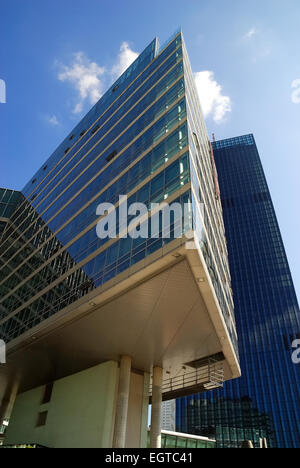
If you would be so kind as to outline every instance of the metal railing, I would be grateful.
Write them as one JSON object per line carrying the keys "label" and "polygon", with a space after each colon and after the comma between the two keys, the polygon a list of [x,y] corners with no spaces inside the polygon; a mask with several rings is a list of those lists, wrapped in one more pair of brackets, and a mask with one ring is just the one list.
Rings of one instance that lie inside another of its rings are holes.
{"label": "metal railing", "polygon": [[[164,401],[172,399],[181,396],[186,396],[191,394],[205,392],[214,389],[223,387],[224,381],[224,373],[223,362],[217,361],[210,358],[203,361],[201,367],[195,369],[194,371],[185,373],[179,376],[169,378],[164,380],[162,388],[163,398]],[[150,387],[150,398],[152,394],[152,384]]]}

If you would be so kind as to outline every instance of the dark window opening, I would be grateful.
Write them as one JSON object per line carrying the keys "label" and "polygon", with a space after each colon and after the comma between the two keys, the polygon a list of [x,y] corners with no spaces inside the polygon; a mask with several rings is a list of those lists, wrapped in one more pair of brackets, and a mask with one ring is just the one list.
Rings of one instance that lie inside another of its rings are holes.
{"label": "dark window opening", "polygon": [[80,134],[81,138],[86,132],[86,130],[83,130]]}
{"label": "dark window opening", "polygon": [[288,352],[290,349],[290,344],[289,339],[285,334],[284,339],[285,348]]}
{"label": "dark window opening", "polygon": [[91,132],[91,134],[97,133],[95,132],[100,128],[98,124]]}
{"label": "dark window opening", "polygon": [[93,288],[93,281],[91,280],[89,280],[80,285],[78,289],[79,289],[80,292],[83,292],[83,294],[87,294],[91,288],[92,290]]}
{"label": "dark window opening", "polygon": [[67,154],[70,150],[70,148],[68,148],[65,150],[65,154]]}
{"label": "dark window opening", "polygon": [[195,144],[197,151],[201,152],[200,151],[200,146],[197,134],[195,133],[193,133],[193,136]]}
{"label": "dark window opening", "polygon": [[46,424],[48,413],[47,411],[43,412],[42,412],[38,414],[38,417],[36,427],[41,427],[46,425]]}
{"label": "dark window opening", "polygon": [[108,162],[112,160],[117,154],[117,152],[115,149],[113,152],[108,155],[106,159],[107,161]]}
{"label": "dark window opening", "polygon": [[53,383],[50,383],[46,385],[44,394],[43,398],[42,403],[43,404],[49,403],[51,400],[53,389]]}
{"label": "dark window opening", "polygon": [[119,85],[115,85],[113,89],[112,88],[112,92],[115,92],[119,87]]}
{"label": "dark window opening", "polygon": [[31,198],[31,201],[34,201],[36,199],[37,195],[38,194],[34,194]]}
{"label": "dark window opening", "polygon": [[69,138],[70,141],[73,140],[73,139],[75,135],[73,133]]}
{"label": "dark window opening", "polygon": [[36,178],[32,180],[32,184],[36,183],[37,179]]}
{"label": "dark window opening", "polygon": [[48,167],[46,164],[43,168],[43,171],[46,171]]}

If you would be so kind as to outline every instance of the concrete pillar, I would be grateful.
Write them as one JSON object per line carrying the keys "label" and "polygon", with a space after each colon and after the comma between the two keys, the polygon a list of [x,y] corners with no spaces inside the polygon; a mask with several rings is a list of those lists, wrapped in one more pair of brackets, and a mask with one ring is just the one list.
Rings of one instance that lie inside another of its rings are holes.
{"label": "concrete pillar", "polygon": [[8,386],[5,393],[0,405],[0,426],[2,426],[4,420],[8,418],[9,419],[11,415],[13,408],[18,392],[20,384],[20,375],[16,374],[13,379],[11,383]]}
{"label": "concrete pillar", "polygon": [[127,356],[122,356],[121,359],[120,364],[119,383],[117,400],[114,433],[113,444],[113,448],[118,448],[120,449],[125,448],[127,421],[128,407],[130,386],[131,366],[131,358]]}
{"label": "concrete pillar", "polygon": [[7,417],[10,404],[10,400],[8,398],[4,398],[1,403],[0,410],[0,427],[2,426],[3,422],[6,418]]}
{"label": "concrete pillar", "polygon": [[144,387],[143,391],[142,408],[141,423],[140,448],[147,448],[148,442],[148,422],[149,404],[149,400],[150,378],[150,374],[148,373],[144,373]]}
{"label": "concrete pillar", "polygon": [[248,449],[254,449],[254,446],[252,441],[250,440],[245,440],[247,441],[243,441],[241,445],[241,448]]}
{"label": "concrete pillar", "polygon": [[153,370],[152,402],[151,421],[150,438],[150,448],[161,448],[161,436],[162,414],[162,393],[163,373],[163,369],[159,367],[155,367]]}

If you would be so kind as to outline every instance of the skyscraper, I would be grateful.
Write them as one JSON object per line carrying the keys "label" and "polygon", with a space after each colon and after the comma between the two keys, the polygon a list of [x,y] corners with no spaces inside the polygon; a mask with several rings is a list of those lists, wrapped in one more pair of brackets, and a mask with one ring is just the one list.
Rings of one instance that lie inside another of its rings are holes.
{"label": "skyscraper", "polygon": [[240,441],[252,439],[258,447],[260,438],[267,438],[268,446],[283,448],[300,448],[300,366],[292,363],[292,344],[295,339],[300,337],[300,316],[298,303],[282,239],[264,172],[253,135],[247,135],[213,143],[215,160],[218,172],[232,280],[242,376],[241,378],[224,384],[224,388],[205,395],[198,395],[177,401],[177,429],[217,438],[219,447],[237,447]]}
{"label": "skyscraper", "polygon": [[163,402],[162,411],[162,429],[169,431],[175,431],[176,427],[175,415],[176,407],[176,400],[170,400]]}
{"label": "skyscraper", "polygon": [[3,189],[0,188],[0,239],[9,222],[10,217],[13,213],[20,201],[22,196],[20,192],[11,190]]}
{"label": "skyscraper", "polygon": [[[6,408],[11,405],[13,382],[19,382],[18,395],[6,439],[12,443],[34,442],[48,446],[79,445],[127,447],[146,445],[150,374],[153,374],[150,396],[152,403],[151,445],[156,447],[160,444],[161,401],[222,385],[223,381],[240,376],[234,313],[222,212],[210,142],[206,132],[182,34],[178,32],[162,47],[155,38],[66,138],[23,189],[21,199],[3,233],[0,248],[0,338],[7,343],[8,365],[1,370],[0,391],[0,419],[6,416]],[[127,195],[127,207],[146,207],[138,226],[149,231],[147,236],[131,236],[135,214],[128,210],[125,225],[123,195]],[[168,206],[177,204],[165,227],[164,209],[160,210],[156,230],[150,234],[152,207],[162,202]],[[99,236],[99,223],[108,219],[108,213],[114,213],[118,226],[113,235],[113,227],[106,238]],[[54,427],[58,417],[60,427]]]}

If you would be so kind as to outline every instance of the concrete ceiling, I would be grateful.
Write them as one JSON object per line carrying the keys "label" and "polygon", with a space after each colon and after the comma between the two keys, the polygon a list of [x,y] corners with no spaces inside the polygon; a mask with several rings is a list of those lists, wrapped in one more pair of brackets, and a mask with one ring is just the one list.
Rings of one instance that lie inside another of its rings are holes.
{"label": "concrete ceiling", "polygon": [[131,289],[102,306],[96,308],[91,312],[69,323],[32,343],[22,352],[14,353],[10,358],[10,369],[17,368],[22,370],[21,391],[55,380],[108,360],[118,360],[121,354],[130,355],[133,359],[133,367],[142,371],[151,371],[152,365],[160,365],[174,377],[182,372],[182,364],[223,351],[221,345],[187,260],[183,260]]}

